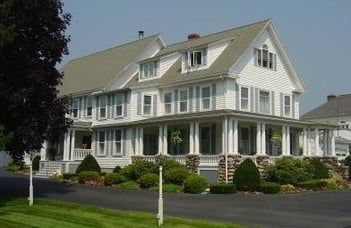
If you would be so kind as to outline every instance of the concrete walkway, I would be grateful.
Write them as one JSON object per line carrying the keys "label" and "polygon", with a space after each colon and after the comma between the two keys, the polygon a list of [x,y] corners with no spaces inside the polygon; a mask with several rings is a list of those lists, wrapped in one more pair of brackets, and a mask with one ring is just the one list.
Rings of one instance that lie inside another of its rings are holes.
{"label": "concrete walkway", "polygon": [[[241,194],[225,195],[217,195],[169,194],[164,194],[164,208],[166,215],[209,220],[233,223],[256,225],[259,227],[277,227],[281,228],[286,227],[297,228],[301,227],[336,228],[342,228],[351,227],[351,191],[332,191],[327,192],[275,195],[245,195]],[[43,179],[35,179],[34,184],[34,192],[35,198],[45,198],[124,210],[145,211],[157,214],[157,204],[158,194],[154,192],[134,190],[122,190],[109,187],[95,187],[79,185],[70,185],[51,182]],[[0,169],[0,199],[10,196],[28,197],[28,176],[10,173]]]}

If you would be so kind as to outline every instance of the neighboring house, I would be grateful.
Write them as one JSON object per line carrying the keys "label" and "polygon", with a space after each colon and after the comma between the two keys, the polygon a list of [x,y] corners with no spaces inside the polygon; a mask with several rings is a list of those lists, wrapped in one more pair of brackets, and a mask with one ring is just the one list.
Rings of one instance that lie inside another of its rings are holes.
{"label": "neighboring house", "polygon": [[[73,97],[71,118],[75,121],[72,128],[61,138],[47,144],[42,151],[41,170],[49,165],[54,166],[62,172],[74,171],[81,160],[89,153],[93,154],[103,169],[113,169],[116,165],[123,166],[131,163],[134,157],[142,157],[147,160],[154,161],[158,155],[164,155],[186,164],[187,155],[193,155],[199,159],[198,173],[215,178],[219,169],[220,159],[229,155],[244,158],[249,157],[254,160],[258,157],[267,157],[271,160],[280,156],[298,156],[302,155],[333,156],[334,137],[332,133],[333,125],[327,124],[313,124],[299,119],[299,107],[300,97],[306,88],[294,68],[270,19],[252,24],[200,37],[198,34],[190,34],[187,41],[167,46],[159,34],[80,58],[69,62],[63,67],[64,77],[60,92],[62,96],[68,95]],[[318,132],[324,132],[327,147],[320,149]],[[171,143],[170,136],[179,132],[183,142],[179,144]]]}
{"label": "neighboring house", "polygon": [[8,166],[8,164],[12,161],[11,154],[10,156],[9,152],[5,151],[0,151],[0,167],[4,167]]}
{"label": "neighboring house", "polygon": [[351,94],[346,94],[344,95],[338,95],[340,96],[331,95],[327,96],[327,102],[321,105],[307,113],[302,116],[302,119],[315,122],[323,123],[327,123],[334,124],[338,126],[334,131],[335,139],[335,152],[337,157],[341,159],[349,155],[351,146]]}

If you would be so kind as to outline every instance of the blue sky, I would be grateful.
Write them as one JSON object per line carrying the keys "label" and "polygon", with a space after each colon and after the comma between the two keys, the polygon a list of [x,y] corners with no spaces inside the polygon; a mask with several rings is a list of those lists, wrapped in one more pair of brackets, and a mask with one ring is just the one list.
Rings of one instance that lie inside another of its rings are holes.
{"label": "blue sky", "polygon": [[72,37],[69,46],[70,55],[64,57],[59,67],[71,60],[79,57],[136,40],[138,31],[145,30],[145,36],[161,33],[167,44],[184,41],[188,33],[195,32],[204,35],[266,19],[271,18],[286,49],[297,71],[301,76],[306,85],[307,90],[301,99],[301,114],[302,114],[325,102],[327,95],[333,93],[337,95],[351,93],[350,83],[351,47],[351,1],[345,0],[296,0],[292,1],[270,0],[261,1],[257,0],[178,0],[174,1],[158,0],[117,0],[63,0],[64,6],[64,11],[72,14],[71,24],[66,32]]}

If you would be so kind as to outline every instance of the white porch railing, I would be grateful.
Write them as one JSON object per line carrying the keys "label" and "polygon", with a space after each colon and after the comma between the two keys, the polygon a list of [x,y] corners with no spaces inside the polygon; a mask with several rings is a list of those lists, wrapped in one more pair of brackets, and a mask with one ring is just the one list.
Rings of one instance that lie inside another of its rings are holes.
{"label": "white porch railing", "polygon": [[200,165],[203,166],[217,166],[219,162],[219,157],[221,156],[217,155],[200,155]]}
{"label": "white porch railing", "polygon": [[88,154],[92,154],[93,152],[93,150],[91,149],[87,149],[75,148],[74,151],[73,156],[73,160],[79,161],[84,159]]}

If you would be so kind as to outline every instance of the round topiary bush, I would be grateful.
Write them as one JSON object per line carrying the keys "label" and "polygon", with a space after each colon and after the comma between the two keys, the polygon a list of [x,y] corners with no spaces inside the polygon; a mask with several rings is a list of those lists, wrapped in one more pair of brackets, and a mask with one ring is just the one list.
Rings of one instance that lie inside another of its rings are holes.
{"label": "round topiary bush", "polygon": [[205,178],[201,176],[192,174],[194,175],[189,176],[184,182],[184,192],[187,193],[191,193],[198,194],[205,191],[208,185],[208,184]]}
{"label": "round topiary bush", "polygon": [[192,174],[185,168],[187,167],[177,167],[165,171],[164,175],[164,179],[165,183],[170,183],[178,185],[183,185],[184,182],[186,178],[187,178]]}
{"label": "round topiary bush", "polygon": [[139,179],[139,184],[141,188],[146,189],[153,187],[154,187],[158,186],[159,178],[160,177],[156,174],[152,173],[142,175]]}
{"label": "round topiary bush", "polygon": [[119,172],[121,174],[127,178],[129,180],[137,181],[141,176],[148,173],[152,173],[155,168],[155,164],[154,163],[143,160],[136,160],[136,161],[129,165],[122,168]]}
{"label": "round topiary bush", "polygon": [[245,159],[239,166],[235,172],[233,178],[233,182],[237,187],[238,190],[243,191],[257,191],[260,185],[260,177],[259,170],[251,159]]}
{"label": "round topiary bush", "polygon": [[39,164],[41,157],[39,156],[35,156],[32,161],[32,165],[33,171],[38,171],[39,169]]}
{"label": "round topiary bush", "polygon": [[311,166],[308,162],[297,159],[286,157],[277,160],[274,165],[269,166],[267,170],[267,179],[268,181],[277,183],[282,184],[296,184],[296,183],[310,179],[313,177],[313,166]]}
{"label": "round topiary bush", "polygon": [[108,186],[115,185],[119,184],[126,181],[126,178],[122,175],[118,173],[109,173],[105,175],[104,180],[104,185]]}
{"label": "round topiary bush", "polygon": [[95,157],[90,154],[88,154],[81,163],[78,167],[76,171],[76,173],[80,173],[84,171],[92,171],[101,172],[101,169],[98,163],[95,158]]}
{"label": "round topiary bush", "polygon": [[329,178],[329,173],[328,169],[325,164],[320,161],[320,159],[316,158],[314,158],[309,161],[309,163],[314,167],[313,178],[316,179],[325,179]]}
{"label": "round topiary bush", "polygon": [[121,169],[121,167],[117,165],[113,170],[113,173],[119,173]]}

